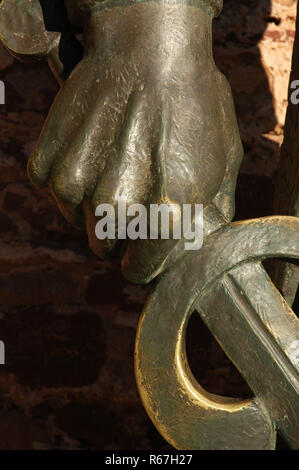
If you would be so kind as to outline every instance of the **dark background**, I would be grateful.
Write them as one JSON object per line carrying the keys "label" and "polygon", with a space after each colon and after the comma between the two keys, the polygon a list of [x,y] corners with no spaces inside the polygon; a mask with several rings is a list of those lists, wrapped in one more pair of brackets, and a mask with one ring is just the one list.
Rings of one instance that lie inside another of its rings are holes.
{"label": "dark background", "polygon": [[[133,350],[137,322],[145,300],[152,287],[136,286],[125,281],[121,275],[118,261],[99,261],[89,250],[86,236],[71,227],[45,197],[33,189],[26,176],[26,165],[58,87],[46,64],[25,65],[14,60],[1,47],[0,52],[0,77],[6,84],[6,105],[0,108],[0,338],[6,344],[6,365],[0,367],[0,449],[170,449],[154,428],[142,407],[135,384],[133,365]],[[247,0],[227,0],[221,18],[215,22],[214,33],[215,59],[218,66],[227,76],[232,86],[245,154],[236,192],[236,220],[274,214],[273,199],[276,172],[279,168],[279,147],[283,133],[283,117],[275,111],[281,96],[273,94],[271,84],[273,73],[263,62],[259,45],[265,40],[268,53],[273,55],[274,73],[289,67],[294,31],[294,15],[293,0]],[[252,395],[247,385],[219,347],[198,316],[194,314],[189,325],[187,343],[190,365],[199,381],[208,391],[234,397],[244,397]],[[275,62],[275,55],[282,46],[287,51],[285,63]],[[287,72],[282,87],[288,88]]]}

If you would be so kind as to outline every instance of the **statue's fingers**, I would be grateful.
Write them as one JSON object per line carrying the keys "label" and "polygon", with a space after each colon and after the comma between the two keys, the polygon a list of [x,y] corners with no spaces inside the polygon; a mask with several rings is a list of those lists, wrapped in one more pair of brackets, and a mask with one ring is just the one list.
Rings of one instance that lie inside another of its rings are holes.
{"label": "statue's fingers", "polygon": [[44,187],[48,182],[50,176],[50,172],[54,161],[63,157],[68,152],[71,145],[78,135],[82,136],[85,143],[87,132],[87,128],[84,124],[84,120],[94,105],[94,97],[90,90],[93,86],[93,82],[95,78],[93,74],[88,74],[89,67],[82,62],[68,79],[60,90],[52,106],[41,133],[37,146],[28,163],[28,174],[33,184],[40,187]]}
{"label": "statue's fingers", "polygon": [[106,161],[110,156],[112,147],[120,134],[125,120],[128,99],[130,94],[129,90],[125,93],[119,84],[115,84],[109,77],[105,80],[98,79],[98,72],[96,68],[91,66],[86,57],[75,69],[60,91],[51,110],[43,130],[37,147],[29,162],[28,172],[32,182],[38,186],[49,187],[60,206],[65,205],[63,212],[69,220],[73,217],[71,208],[76,212],[81,211],[80,206],[84,198],[90,198],[93,193],[100,174],[104,169]]}
{"label": "statue's fingers", "polygon": [[[159,132],[158,119],[158,111],[153,94],[145,91],[131,96],[128,107],[126,125],[118,136],[107,160],[106,166],[100,177],[92,198],[91,203],[85,211],[87,228],[90,246],[94,252],[100,256],[112,251],[117,244],[119,223],[118,216],[118,204],[120,200],[126,207],[134,203],[146,204],[153,185],[151,153],[157,142]],[[95,231],[96,220],[95,209],[102,204],[109,204],[115,210],[115,238],[100,241],[96,238]]]}
{"label": "statue's fingers", "polygon": [[148,92],[145,90],[136,94],[130,98],[127,115],[127,122],[116,142],[115,151],[111,154],[93,195],[93,203],[94,207],[103,203],[117,204],[119,197],[126,198],[127,204],[140,203],[146,203],[149,197],[153,183],[153,168],[151,156],[154,147],[157,145],[159,133],[159,111],[156,105],[157,101],[152,91]]}
{"label": "statue's fingers", "polygon": [[[95,99],[92,94],[84,95],[84,90],[81,98],[84,102],[83,112],[76,118],[81,121],[70,137],[68,130],[65,136],[65,140],[70,143],[63,153],[55,160],[51,170],[51,186],[52,190],[58,198],[66,200],[74,207],[79,206],[85,197],[90,199],[106,165],[110,167],[112,156],[115,152],[115,143],[121,133],[126,114],[127,104],[127,96],[121,100],[118,90],[110,84],[108,89],[103,90],[101,95]],[[81,99],[77,96],[77,100]]]}
{"label": "statue's fingers", "polygon": [[185,83],[172,93],[164,97],[162,106],[161,129],[159,143],[153,156],[157,184],[156,193],[161,192],[156,203],[192,204],[197,203],[206,204],[210,202],[217,193],[225,171],[226,161],[221,137],[215,136],[215,127],[219,125],[219,118],[212,105],[206,106],[205,99],[206,91],[201,89],[196,90],[196,83]]}

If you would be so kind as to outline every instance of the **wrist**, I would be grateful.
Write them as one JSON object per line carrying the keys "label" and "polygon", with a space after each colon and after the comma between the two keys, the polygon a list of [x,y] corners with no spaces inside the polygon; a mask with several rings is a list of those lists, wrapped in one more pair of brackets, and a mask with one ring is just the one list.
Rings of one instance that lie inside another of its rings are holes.
{"label": "wrist", "polygon": [[197,7],[195,6],[206,8],[209,13],[214,17],[218,16],[222,10],[223,4],[223,0],[77,0],[74,7],[74,0],[65,0],[66,5],[71,15],[75,8],[78,11],[87,11],[102,10],[106,8],[121,7],[126,7],[133,4],[144,3],[154,3],[152,2],[168,5],[187,5]]}
{"label": "wrist", "polygon": [[200,62],[212,57],[212,16],[206,6],[201,5],[197,7],[176,3],[171,5],[169,1],[162,2],[158,1],[135,1],[131,5],[125,8],[119,7],[101,9],[97,8],[87,15],[84,30],[86,52],[90,47],[94,52],[95,48],[102,57],[111,57],[116,54],[120,57],[129,57],[130,52],[137,51],[138,57],[137,62],[143,61],[139,53],[147,54],[146,63],[150,63],[158,58],[161,66],[167,65],[172,58],[180,56],[187,59],[192,56]]}
{"label": "wrist", "polygon": [[115,6],[120,6],[124,7],[128,6],[132,4],[141,3],[150,3],[152,2],[169,5],[187,5],[196,7],[197,6],[205,7],[214,17],[219,15],[222,9],[223,4],[223,0],[103,0],[80,0],[83,8],[87,8],[92,10],[95,9],[111,8]]}

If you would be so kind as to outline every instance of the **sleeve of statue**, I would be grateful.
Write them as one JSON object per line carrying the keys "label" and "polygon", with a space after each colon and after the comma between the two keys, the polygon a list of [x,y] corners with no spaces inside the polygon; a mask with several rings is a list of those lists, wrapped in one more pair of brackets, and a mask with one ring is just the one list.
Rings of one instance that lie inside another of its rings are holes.
{"label": "sleeve of statue", "polygon": [[3,0],[0,4],[0,39],[5,47],[17,58],[23,61],[34,58],[41,59],[47,59],[57,75],[61,75],[63,67],[59,57],[59,45],[61,34],[60,32],[50,31],[46,29],[42,7],[40,0]]}

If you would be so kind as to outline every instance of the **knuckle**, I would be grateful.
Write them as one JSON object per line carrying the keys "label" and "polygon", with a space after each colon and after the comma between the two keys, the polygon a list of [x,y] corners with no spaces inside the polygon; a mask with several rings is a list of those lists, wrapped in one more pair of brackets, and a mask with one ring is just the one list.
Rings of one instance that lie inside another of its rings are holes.
{"label": "knuckle", "polygon": [[28,175],[32,182],[36,185],[41,186],[46,182],[48,175],[48,169],[45,164],[45,160],[43,156],[42,155],[38,153],[34,153],[29,160],[27,167],[27,171]]}
{"label": "knuckle", "polygon": [[52,178],[50,184],[52,192],[56,198],[69,204],[72,208],[76,208],[81,202],[83,198],[83,191],[80,185],[75,183],[71,181],[67,178],[65,178],[63,174],[59,174]]}

